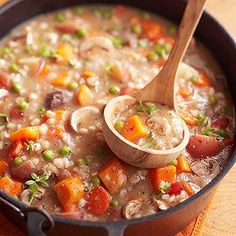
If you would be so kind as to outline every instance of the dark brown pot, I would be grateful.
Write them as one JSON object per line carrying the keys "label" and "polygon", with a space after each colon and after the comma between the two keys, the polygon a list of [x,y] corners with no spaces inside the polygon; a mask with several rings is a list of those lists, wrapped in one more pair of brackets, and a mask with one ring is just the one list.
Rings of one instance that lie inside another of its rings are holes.
{"label": "dark brown pot", "polygon": [[[209,185],[192,197],[179,205],[153,215],[129,221],[125,220],[114,222],[90,222],[68,219],[50,215],[41,210],[30,208],[1,192],[0,195],[0,208],[9,218],[14,223],[24,230],[28,230],[28,234],[36,236],[41,235],[45,235],[41,228],[41,223],[44,231],[53,229],[49,235],[86,235],[90,236],[94,235],[98,236],[107,234],[116,236],[121,235],[156,235],[164,236],[173,235],[178,232],[186,226],[205,208],[212,196],[214,191],[221,180],[233,165],[236,159],[235,149],[229,161],[221,172]],[[14,0],[9,3],[0,9],[0,37],[2,37],[18,24],[36,15],[61,8],[75,5],[92,3],[119,4],[124,4],[148,10],[161,15],[177,23],[180,21],[185,5],[185,1],[181,0],[147,0],[143,1],[127,0],[118,1],[106,0],[97,1],[93,0]],[[236,103],[236,72],[235,68],[236,58],[236,46],[233,39],[217,21],[205,12],[197,30],[197,36],[212,52],[222,67],[227,79],[228,84],[233,98],[234,104]]]}

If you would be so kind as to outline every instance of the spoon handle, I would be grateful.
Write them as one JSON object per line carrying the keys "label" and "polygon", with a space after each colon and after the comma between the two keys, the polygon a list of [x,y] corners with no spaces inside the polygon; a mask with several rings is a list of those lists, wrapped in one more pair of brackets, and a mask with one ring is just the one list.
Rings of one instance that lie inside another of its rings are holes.
{"label": "spoon handle", "polygon": [[176,76],[178,67],[182,60],[187,49],[204,10],[205,6],[207,0],[188,0],[188,2],[184,12],[184,15],[181,22],[176,40],[174,45],[171,51],[168,59],[163,68],[157,76],[146,86],[138,92],[133,96],[140,100],[147,100],[161,103],[166,105],[171,108],[175,108],[175,98]]}

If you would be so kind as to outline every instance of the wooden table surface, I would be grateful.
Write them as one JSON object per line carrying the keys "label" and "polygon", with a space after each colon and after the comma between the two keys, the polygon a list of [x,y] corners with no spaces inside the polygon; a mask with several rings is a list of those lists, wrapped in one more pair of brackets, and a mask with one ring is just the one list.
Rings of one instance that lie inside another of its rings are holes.
{"label": "wooden table surface", "polygon": [[[204,229],[202,236],[236,236],[236,177],[236,164],[232,169],[227,175],[222,182],[219,187],[214,198]],[[208,0],[207,8],[209,12],[210,12],[223,23],[230,32],[236,35],[236,0]]]}
{"label": "wooden table surface", "polygon": [[[211,207],[209,213],[205,227],[204,226],[203,236],[231,236],[236,235],[236,173],[236,164],[223,180],[218,189],[215,196]],[[209,12],[213,14],[217,18],[225,25],[228,30],[236,36],[236,0],[208,0],[207,8]]]}

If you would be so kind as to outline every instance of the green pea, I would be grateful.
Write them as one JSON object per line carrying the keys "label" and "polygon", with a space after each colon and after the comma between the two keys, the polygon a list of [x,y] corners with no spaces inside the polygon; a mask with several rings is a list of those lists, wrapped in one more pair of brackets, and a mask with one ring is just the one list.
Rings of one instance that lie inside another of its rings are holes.
{"label": "green pea", "polygon": [[114,127],[120,134],[124,126],[124,122],[120,120],[117,120],[115,123]]}
{"label": "green pea", "polygon": [[46,113],[46,109],[44,107],[40,107],[38,110],[39,115],[42,116]]}
{"label": "green pea", "polygon": [[90,155],[88,155],[83,158],[84,160],[85,165],[89,165],[92,161],[92,156]]}
{"label": "green pea", "polygon": [[117,207],[119,204],[118,200],[114,199],[113,198],[110,204],[112,207]]}
{"label": "green pea", "polygon": [[17,167],[21,165],[22,165],[23,161],[20,157],[16,157],[14,160],[15,167],[16,165]]}
{"label": "green pea", "polygon": [[218,114],[223,115],[225,115],[227,112],[227,107],[221,107],[218,112]]}
{"label": "green pea", "polygon": [[55,15],[55,19],[60,22],[63,22],[66,18],[64,14],[62,13],[58,13]]}
{"label": "green pea", "polygon": [[218,102],[216,97],[214,96],[210,96],[209,95],[208,100],[210,104],[210,105],[215,106],[213,105],[217,105]]}
{"label": "green pea", "polygon": [[6,57],[13,55],[12,54],[12,49],[8,47],[5,47],[1,49],[1,54]]}
{"label": "green pea", "polygon": [[138,39],[137,45],[142,48],[146,48],[148,45],[148,40],[146,39],[140,39],[139,41]]}
{"label": "green pea", "polygon": [[62,41],[69,42],[73,39],[71,35],[69,34],[63,34],[61,38]]}
{"label": "green pea", "polygon": [[124,42],[122,38],[117,37],[113,37],[112,42],[113,40],[113,45],[117,48],[119,48],[123,46]]}
{"label": "green pea", "polygon": [[14,73],[15,72],[19,71],[18,70],[18,66],[17,65],[13,63],[14,64],[10,64],[9,67],[9,71]]}
{"label": "green pea", "polygon": [[67,156],[71,154],[71,150],[68,146],[64,146],[60,148],[59,153],[61,156]]}
{"label": "green pea", "polygon": [[76,90],[78,87],[79,86],[77,82],[73,81],[71,81],[68,85],[68,89],[71,90]]}
{"label": "green pea", "polygon": [[102,183],[101,182],[98,176],[96,175],[91,177],[91,181],[94,186],[98,186]]}
{"label": "green pea", "polygon": [[150,61],[154,61],[158,60],[159,57],[158,56],[155,52],[151,52],[147,54],[147,59]]}
{"label": "green pea", "polygon": [[146,111],[150,114],[156,111],[157,111],[158,108],[157,108],[156,104],[152,103],[148,103],[144,104],[146,105]]}
{"label": "green pea", "polygon": [[28,106],[29,106],[27,102],[23,101],[21,103],[20,101],[17,105],[17,106],[20,110],[24,110],[28,108]]}
{"label": "green pea", "polygon": [[166,45],[162,44],[156,44],[154,47],[156,54],[160,56],[161,57],[163,57],[167,56],[167,55],[169,51],[168,47]]}
{"label": "green pea", "polygon": [[18,83],[14,83],[13,82],[12,87],[13,92],[18,93],[19,93],[22,88],[22,85]]}
{"label": "green pea", "polygon": [[44,151],[43,152],[42,154],[44,159],[49,161],[54,159],[54,154],[53,150],[50,150],[48,149]]}
{"label": "green pea", "polygon": [[120,92],[120,88],[116,86],[112,86],[111,88],[110,86],[109,93],[114,95],[119,93]]}
{"label": "green pea", "polygon": [[80,28],[76,33],[79,38],[83,38],[87,36],[88,32],[86,28]]}
{"label": "green pea", "polygon": [[141,25],[137,24],[135,24],[131,26],[131,31],[136,34],[139,35],[142,33],[142,29]]}
{"label": "green pea", "polygon": [[75,165],[78,167],[80,167],[84,165],[85,165],[84,160],[83,159],[79,159],[75,161]]}

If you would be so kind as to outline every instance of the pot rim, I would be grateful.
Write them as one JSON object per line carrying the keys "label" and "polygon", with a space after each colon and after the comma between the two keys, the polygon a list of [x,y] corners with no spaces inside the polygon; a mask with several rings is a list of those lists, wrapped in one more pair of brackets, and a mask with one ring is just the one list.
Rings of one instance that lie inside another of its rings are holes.
{"label": "pot rim", "polygon": [[[220,183],[220,182],[233,166],[236,161],[236,149],[235,144],[229,159],[219,174],[208,184],[202,189],[191,197],[181,203],[166,210],[157,212],[153,214],[145,216],[135,219],[125,220],[125,219],[114,221],[109,220],[107,221],[89,221],[70,218],[66,218],[66,217],[54,214],[50,214],[56,222],[61,223],[71,224],[83,226],[98,227],[102,228],[115,227],[123,226],[124,227],[128,225],[143,223],[149,221],[158,219],[164,216],[168,216],[174,212],[180,210],[184,208],[198,198],[206,193],[212,188],[216,185]],[[204,11],[202,18],[213,23],[221,32],[224,36],[225,40],[229,42],[236,52],[236,39],[233,34],[228,31],[214,16],[208,12]],[[7,200],[14,203],[20,209],[24,209],[29,207],[29,206],[9,195],[0,190],[0,196],[4,196]],[[27,0],[14,0],[8,2],[0,7],[0,15],[6,12],[16,5]],[[223,72],[224,69],[222,65]]]}

